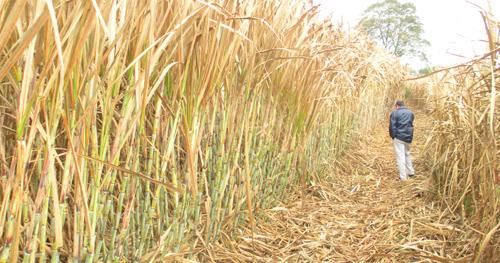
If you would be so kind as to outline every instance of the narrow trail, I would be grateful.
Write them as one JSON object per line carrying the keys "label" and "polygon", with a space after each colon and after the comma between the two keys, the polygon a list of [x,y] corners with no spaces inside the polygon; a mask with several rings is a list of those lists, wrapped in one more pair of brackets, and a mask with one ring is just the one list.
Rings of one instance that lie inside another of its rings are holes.
{"label": "narrow trail", "polygon": [[250,229],[246,229],[236,240],[228,238],[210,252],[210,256],[213,261],[255,262],[450,262],[450,257],[457,248],[468,249],[466,242],[454,238],[461,230],[452,227],[452,217],[440,211],[438,204],[434,203],[429,192],[429,173],[425,163],[423,149],[426,137],[431,128],[430,120],[421,112],[416,113],[415,138],[411,149],[416,170],[416,177],[402,183],[398,178],[391,140],[388,136],[385,123],[382,123],[357,143],[343,161],[332,166],[329,177],[321,183],[308,189],[304,193],[291,195],[285,204],[260,212],[253,237]]}

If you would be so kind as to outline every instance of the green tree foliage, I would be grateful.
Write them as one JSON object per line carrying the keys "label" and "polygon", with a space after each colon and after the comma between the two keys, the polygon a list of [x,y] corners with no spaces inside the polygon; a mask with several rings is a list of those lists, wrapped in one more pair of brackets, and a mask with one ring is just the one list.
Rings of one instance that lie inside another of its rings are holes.
{"label": "green tree foliage", "polygon": [[357,26],[365,31],[376,40],[391,53],[399,57],[405,56],[416,57],[426,60],[423,50],[430,43],[422,38],[423,30],[423,25],[416,13],[416,8],[414,4],[410,3],[401,3],[396,0],[386,0],[370,5],[363,13],[362,19]]}
{"label": "green tree foliage", "polygon": [[424,75],[429,74],[435,70],[431,67],[428,66],[420,69],[419,69],[418,73],[421,75]]}

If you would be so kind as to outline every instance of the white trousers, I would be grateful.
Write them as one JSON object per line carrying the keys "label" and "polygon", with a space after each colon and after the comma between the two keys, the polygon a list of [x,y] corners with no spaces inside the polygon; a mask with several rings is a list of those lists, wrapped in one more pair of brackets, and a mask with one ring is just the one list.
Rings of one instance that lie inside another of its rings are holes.
{"label": "white trousers", "polygon": [[394,139],[393,141],[396,158],[397,163],[399,171],[399,176],[401,180],[407,180],[409,175],[414,175],[414,169],[412,163],[410,152],[410,144],[402,141],[398,139]]}

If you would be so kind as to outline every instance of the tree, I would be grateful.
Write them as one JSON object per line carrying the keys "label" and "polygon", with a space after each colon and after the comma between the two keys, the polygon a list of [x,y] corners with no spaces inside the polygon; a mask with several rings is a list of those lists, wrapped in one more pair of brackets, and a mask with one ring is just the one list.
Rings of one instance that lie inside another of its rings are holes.
{"label": "tree", "polygon": [[424,75],[429,74],[435,70],[432,67],[428,66],[420,69],[419,70],[418,72],[420,75]]}
{"label": "tree", "polygon": [[361,20],[358,26],[376,40],[391,53],[399,57],[405,56],[412,57],[418,57],[426,62],[425,52],[424,54],[423,49],[430,44],[422,37],[423,31],[423,25],[416,14],[416,8],[414,4],[410,3],[401,3],[396,0],[383,0],[385,1],[370,5],[364,12]]}

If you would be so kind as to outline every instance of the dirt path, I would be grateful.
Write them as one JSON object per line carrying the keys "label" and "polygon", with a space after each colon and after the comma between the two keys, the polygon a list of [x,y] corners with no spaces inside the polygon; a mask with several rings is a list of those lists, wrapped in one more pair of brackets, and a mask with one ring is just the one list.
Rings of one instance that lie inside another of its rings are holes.
{"label": "dirt path", "polygon": [[452,227],[450,221],[433,202],[428,191],[428,169],[425,164],[422,150],[430,127],[430,121],[421,112],[416,115],[416,136],[412,149],[417,177],[407,181],[399,181],[391,142],[385,124],[378,127],[369,136],[362,139],[341,164],[332,165],[331,175],[321,184],[307,189],[303,197],[298,194],[290,197],[287,203],[261,213],[253,239],[249,228],[235,241],[226,240],[218,247],[214,247],[211,257],[214,261],[259,262],[409,262],[450,261],[449,257],[457,247],[466,245],[451,240],[461,231]]}

